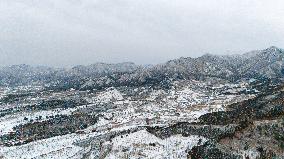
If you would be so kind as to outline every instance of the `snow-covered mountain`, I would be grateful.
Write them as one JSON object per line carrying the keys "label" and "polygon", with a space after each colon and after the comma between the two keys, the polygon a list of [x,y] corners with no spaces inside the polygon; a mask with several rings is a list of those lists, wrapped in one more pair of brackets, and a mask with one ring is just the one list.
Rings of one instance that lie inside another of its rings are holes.
{"label": "snow-covered mountain", "polygon": [[283,50],[273,46],[264,50],[254,51],[240,55],[228,55],[220,56],[208,54],[202,56],[194,59],[192,58],[182,58],[170,61],[164,64],[162,68],[169,70],[169,72],[182,74],[185,79],[192,75],[203,76],[214,76],[224,78],[238,79],[242,77],[269,77],[267,78],[281,77],[284,75],[283,69],[284,59],[283,61],[284,52]]}
{"label": "snow-covered mountain", "polygon": [[162,64],[151,66],[139,66],[132,63],[107,64],[99,63],[87,66],[78,66],[71,68],[34,67],[27,65],[18,65],[0,68],[0,83],[7,86],[0,86],[0,158],[128,158],[210,158],[214,159],[225,158],[283,158],[284,142],[284,105],[283,64],[283,50],[275,47],[271,47],[264,50],[254,51],[240,55],[228,55],[220,56],[207,54],[197,58],[179,58]]}
{"label": "snow-covered mountain", "polygon": [[76,66],[70,69],[57,69],[49,67],[34,67],[27,65],[15,65],[13,66],[0,68],[0,84],[5,84],[10,85],[19,83],[21,84],[25,84],[33,82],[42,83],[57,81],[55,84],[67,88],[70,84],[78,88],[96,88],[112,86],[131,85],[156,84],[171,79],[201,79],[207,77],[215,77],[233,80],[237,80],[244,77],[251,78],[276,78],[284,76],[284,62],[283,58],[284,54],[284,50],[273,46],[263,50],[249,52],[241,55],[222,55],[224,56],[207,54],[197,58],[190,58],[190,57],[171,60],[165,63],[147,67],[139,66],[130,62],[114,64],[97,63],[87,66]]}

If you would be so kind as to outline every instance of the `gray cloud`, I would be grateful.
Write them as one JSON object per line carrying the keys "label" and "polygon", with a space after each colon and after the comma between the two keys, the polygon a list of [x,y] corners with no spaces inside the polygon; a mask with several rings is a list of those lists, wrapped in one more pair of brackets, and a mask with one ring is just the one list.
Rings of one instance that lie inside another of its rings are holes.
{"label": "gray cloud", "polygon": [[23,63],[37,65],[70,66],[78,64],[89,64],[97,62],[108,62],[113,63],[125,61],[132,61],[140,64],[157,63],[182,56],[196,57],[208,52],[216,54],[222,54],[233,53],[265,48],[274,45],[284,48],[284,9],[283,11],[284,1],[280,0],[205,0],[200,1],[192,0],[12,0],[0,0],[0,65],[7,65]]}

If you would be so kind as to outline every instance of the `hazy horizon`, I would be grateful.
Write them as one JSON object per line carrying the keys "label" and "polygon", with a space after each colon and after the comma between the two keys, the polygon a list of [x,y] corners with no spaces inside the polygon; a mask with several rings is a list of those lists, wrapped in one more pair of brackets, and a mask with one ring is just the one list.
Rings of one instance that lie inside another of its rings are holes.
{"label": "hazy horizon", "polygon": [[248,53],[255,51],[259,51],[267,49],[271,47],[275,47],[280,49],[284,49],[276,46],[270,46],[265,48],[252,50],[240,53],[224,54],[216,54],[208,53],[200,54],[200,55],[195,57],[189,56],[185,57],[185,56],[176,57],[176,58],[166,60],[159,63],[136,63],[132,61],[128,61],[112,62],[96,61],[92,63],[78,64],[66,66],[56,66],[40,64],[31,64],[21,63],[17,64],[7,65],[1,66],[0,64],[0,68],[3,67],[7,67],[21,65],[26,65],[34,67],[44,67],[59,68],[71,68],[82,65],[83,66],[87,66],[89,65],[102,63],[105,64],[113,64],[130,63],[134,63],[135,65],[142,66],[148,66],[162,64],[171,60],[182,58],[188,58],[186,57],[197,58],[203,56],[207,54],[214,55],[221,55],[219,56],[226,55],[240,55]]}
{"label": "hazy horizon", "polygon": [[273,46],[284,48],[284,12],[282,8],[284,1],[278,0],[271,1],[259,0],[207,0],[203,1],[183,0],[178,1],[168,0],[137,1],[125,0],[48,0],[44,1],[28,0],[1,0],[0,5],[0,66],[8,66],[18,64],[26,64],[36,66],[70,67],[78,65],[87,65],[99,62],[109,63],[133,62],[137,64],[157,64],[181,57],[199,57],[206,53],[215,54],[240,54],[254,50],[261,50]]}

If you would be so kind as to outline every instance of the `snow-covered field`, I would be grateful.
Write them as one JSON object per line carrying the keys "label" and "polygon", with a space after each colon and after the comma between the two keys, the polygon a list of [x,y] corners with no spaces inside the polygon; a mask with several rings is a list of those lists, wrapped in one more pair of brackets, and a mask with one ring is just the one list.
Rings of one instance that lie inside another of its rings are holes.
{"label": "snow-covered field", "polygon": [[[74,108],[62,109],[55,109],[43,111],[31,112],[20,112],[2,117],[0,119],[0,135],[7,134],[13,131],[13,127],[22,124],[31,123],[35,121],[41,121],[48,120],[45,116],[64,115],[71,115],[74,111],[87,109],[102,105],[108,104],[117,106],[100,113],[99,119],[95,125],[92,125],[81,131],[82,135],[74,133],[31,142],[25,145],[8,147],[0,146],[0,157],[11,158],[82,158],[82,155],[89,151],[91,147],[81,147],[74,144],[76,142],[86,140],[92,140],[93,137],[118,132],[135,129],[139,127],[152,126],[169,126],[178,122],[190,122],[197,121],[200,116],[207,113],[218,111],[226,111],[226,105],[232,103],[236,100],[243,100],[255,97],[252,95],[245,96],[237,95],[221,95],[200,90],[195,90],[188,85],[176,90],[174,89],[167,92],[163,90],[155,90],[150,93],[144,98],[139,101],[139,95],[134,100],[126,96],[121,92],[115,88],[110,88],[100,92],[88,98],[87,100],[93,104],[78,106]],[[102,156],[109,159],[124,158],[168,158],[172,159],[179,158],[186,158],[189,150],[197,144],[201,144],[207,140],[200,136],[194,136],[184,137],[180,135],[175,135],[165,139],[161,139],[146,131],[138,129],[139,131],[123,135],[119,135],[108,141],[104,141],[100,146]],[[91,158],[93,153],[90,153]]]}
{"label": "snow-covered field", "polygon": [[100,135],[96,133],[92,133],[94,134],[70,134],[62,136],[59,136],[47,139],[37,141],[33,142],[23,145],[19,146],[7,147],[0,146],[0,154],[2,154],[4,158],[8,158],[12,159],[17,158],[54,158],[54,159],[58,158],[63,159],[72,158],[76,158],[82,155],[83,148],[78,146],[75,146],[73,143],[84,139],[98,135]]}
{"label": "snow-covered field", "polygon": [[137,132],[130,134],[119,136],[115,138],[110,142],[103,143],[107,145],[111,145],[110,153],[106,157],[107,159],[126,158],[138,159],[139,158],[149,158],[162,159],[166,158],[173,159],[177,158],[182,159],[186,159],[187,153],[193,146],[197,145],[200,139],[200,145],[207,140],[203,137],[195,136],[183,137],[180,135],[172,136],[169,138],[163,140],[151,134],[144,130],[142,130]]}

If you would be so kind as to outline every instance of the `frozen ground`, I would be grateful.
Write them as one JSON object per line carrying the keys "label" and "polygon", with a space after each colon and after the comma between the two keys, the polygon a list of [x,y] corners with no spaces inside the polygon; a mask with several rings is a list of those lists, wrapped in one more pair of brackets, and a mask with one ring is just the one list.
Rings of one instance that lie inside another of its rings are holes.
{"label": "frozen ground", "polygon": [[[169,126],[178,122],[189,122],[198,121],[198,117],[204,114],[217,111],[226,111],[226,106],[229,104],[254,97],[254,95],[230,94],[228,95],[220,94],[220,90],[209,91],[205,88],[207,84],[197,83],[198,87],[195,84],[191,85],[183,85],[179,88],[173,88],[167,91],[163,90],[148,90],[145,88],[132,90],[137,93],[135,96],[129,96],[124,92],[115,88],[110,88],[97,93],[84,97],[92,104],[79,106],[74,108],[62,109],[53,109],[44,111],[30,112],[20,112],[2,117],[0,117],[0,135],[7,134],[14,131],[13,127],[21,124],[32,123],[31,120],[40,122],[46,120],[45,116],[56,115],[70,115],[75,112],[80,111],[92,112],[96,107],[113,106],[109,109],[99,113],[99,117],[97,123],[82,130],[78,133],[74,133],[31,142],[23,145],[10,147],[0,146],[0,157],[11,158],[81,158],[82,155],[90,151],[92,147],[81,147],[76,144],[78,141],[91,140],[96,136],[105,135],[115,132],[120,132],[147,126]],[[143,129],[136,132],[115,136],[113,139],[105,141],[100,145],[100,154],[109,159],[118,158],[186,158],[187,153],[194,145],[201,144],[207,139],[199,136],[194,136],[184,137],[180,135],[176,135],[165,139],[161,139]],[[66,94],[71,94],[74,92],[62,92],[56,94],[60,98]],[[233,84],[231,90],[238,91]],[[98,155],[91,152],[90,157]],[[218,87],[215,89],[223,89],[223,87]],[[38,116],[42,116],[39,120]]]}
{"label": "frozen ground", "polygon": [[173,136],[169,138],[163,140],[151,134],[144,130],[143,130],[130,134],[119,136],[115,138],[110,142],[103,143],[107,145],[111,145],[110,153],[106,157],[107,159],[126,158],[131,158],[135,159],[142,158],[154,158],[158,159],[169,158],[176,158],[185,159],[188,151],[194,146],[198,144],[202,144],[206,139],[202,137],[196,136],[182,137],[181,135]]}

